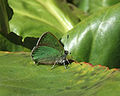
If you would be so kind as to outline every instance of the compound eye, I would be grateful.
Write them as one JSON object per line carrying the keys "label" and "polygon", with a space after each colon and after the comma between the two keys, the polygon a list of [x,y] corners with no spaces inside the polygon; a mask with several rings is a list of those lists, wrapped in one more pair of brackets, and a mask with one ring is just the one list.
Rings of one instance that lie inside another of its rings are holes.
{"label": "compound eye", "polygon": [[65,50],[64,52],[67,56],[68,53],[69,52]]}

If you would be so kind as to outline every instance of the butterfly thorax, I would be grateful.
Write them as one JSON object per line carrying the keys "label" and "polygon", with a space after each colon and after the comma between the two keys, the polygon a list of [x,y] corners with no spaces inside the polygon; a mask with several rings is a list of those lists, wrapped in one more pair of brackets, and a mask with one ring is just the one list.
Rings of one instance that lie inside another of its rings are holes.
{"label": "butterfly thorax", "polygon": [[63,55],[55,61],[55,63],[60,64],[65,64],[67,60],[67,58],[66,58],[68,54],[68,51],[65,50]]}

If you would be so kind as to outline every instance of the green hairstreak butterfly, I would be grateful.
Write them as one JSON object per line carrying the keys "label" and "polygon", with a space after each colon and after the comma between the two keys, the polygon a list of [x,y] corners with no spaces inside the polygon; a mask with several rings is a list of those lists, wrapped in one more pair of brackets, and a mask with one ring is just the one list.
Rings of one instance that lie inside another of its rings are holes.
{"label": "green hairstreak butterfly", "polygon": [[66,69],[66,61],[69,65],[69,62],[67,58],[65,57],[68,55],[68,51],[64,50],[64,47],[63,46],[59,41],[53,34],[49,32],[45,32],[39,39],[36,45],[33,49],[31,54],[33,61],[37,64],[53,64],[53,65],[52,69],[55,65],[56,64],[61,64],[59,65],[63,64],[65,67]]}

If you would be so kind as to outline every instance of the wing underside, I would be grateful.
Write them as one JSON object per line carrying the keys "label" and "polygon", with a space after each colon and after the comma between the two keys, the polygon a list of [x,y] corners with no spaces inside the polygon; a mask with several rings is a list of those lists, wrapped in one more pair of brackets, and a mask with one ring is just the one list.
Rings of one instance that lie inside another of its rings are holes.
{"label": "wing underside", "polygon": [[51,47],[55,49],[60,51],[61,53],[64,49],[62,45],[59,41],[54,35],[49,32],[47,32],[43,34],[39,39],[36,45],[37,46],[46,46]]}
{"label": "wing underside", "polygon": [[62,56],[62,53],[55,49],[47,46],[38,46],[40,47],[35,47],[32,53],[32,57],[35,62],[35,63],[46,64],[54,64],[54,62]]}

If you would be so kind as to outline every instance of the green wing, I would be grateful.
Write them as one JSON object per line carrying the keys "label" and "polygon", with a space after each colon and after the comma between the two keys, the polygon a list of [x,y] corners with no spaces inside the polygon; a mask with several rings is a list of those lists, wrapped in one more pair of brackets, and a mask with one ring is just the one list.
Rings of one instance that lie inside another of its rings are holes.
{"label": "green wing", "polygon": [[45,46],[39,46],[41,47],[35,48],[35,49],[32,53],[32,57],[35,62],[35,63],[48,64],[54,64],[54,63],[61,55],[61,53],[57,50],[53,48]]}
{"label": "green wing", "polygon": [[33,49],[32,51],[32,55],[31,53],[33,60],[36,62],[34,63],[49,64],[54,64],[55,61],[61,57],[64,53],[64,48],[63,47],[56,37],[49,32],[47,32],[41,36],[36,45]]}
{"label": "green wing", "polygon": [[64,49],[62,45],[54,35],[49,32],[47,32],[43,34],[39,39],[36,45],[37,46],[46,46],[51,47],[55,49],[61,51],[59,52],[63,53]]}

